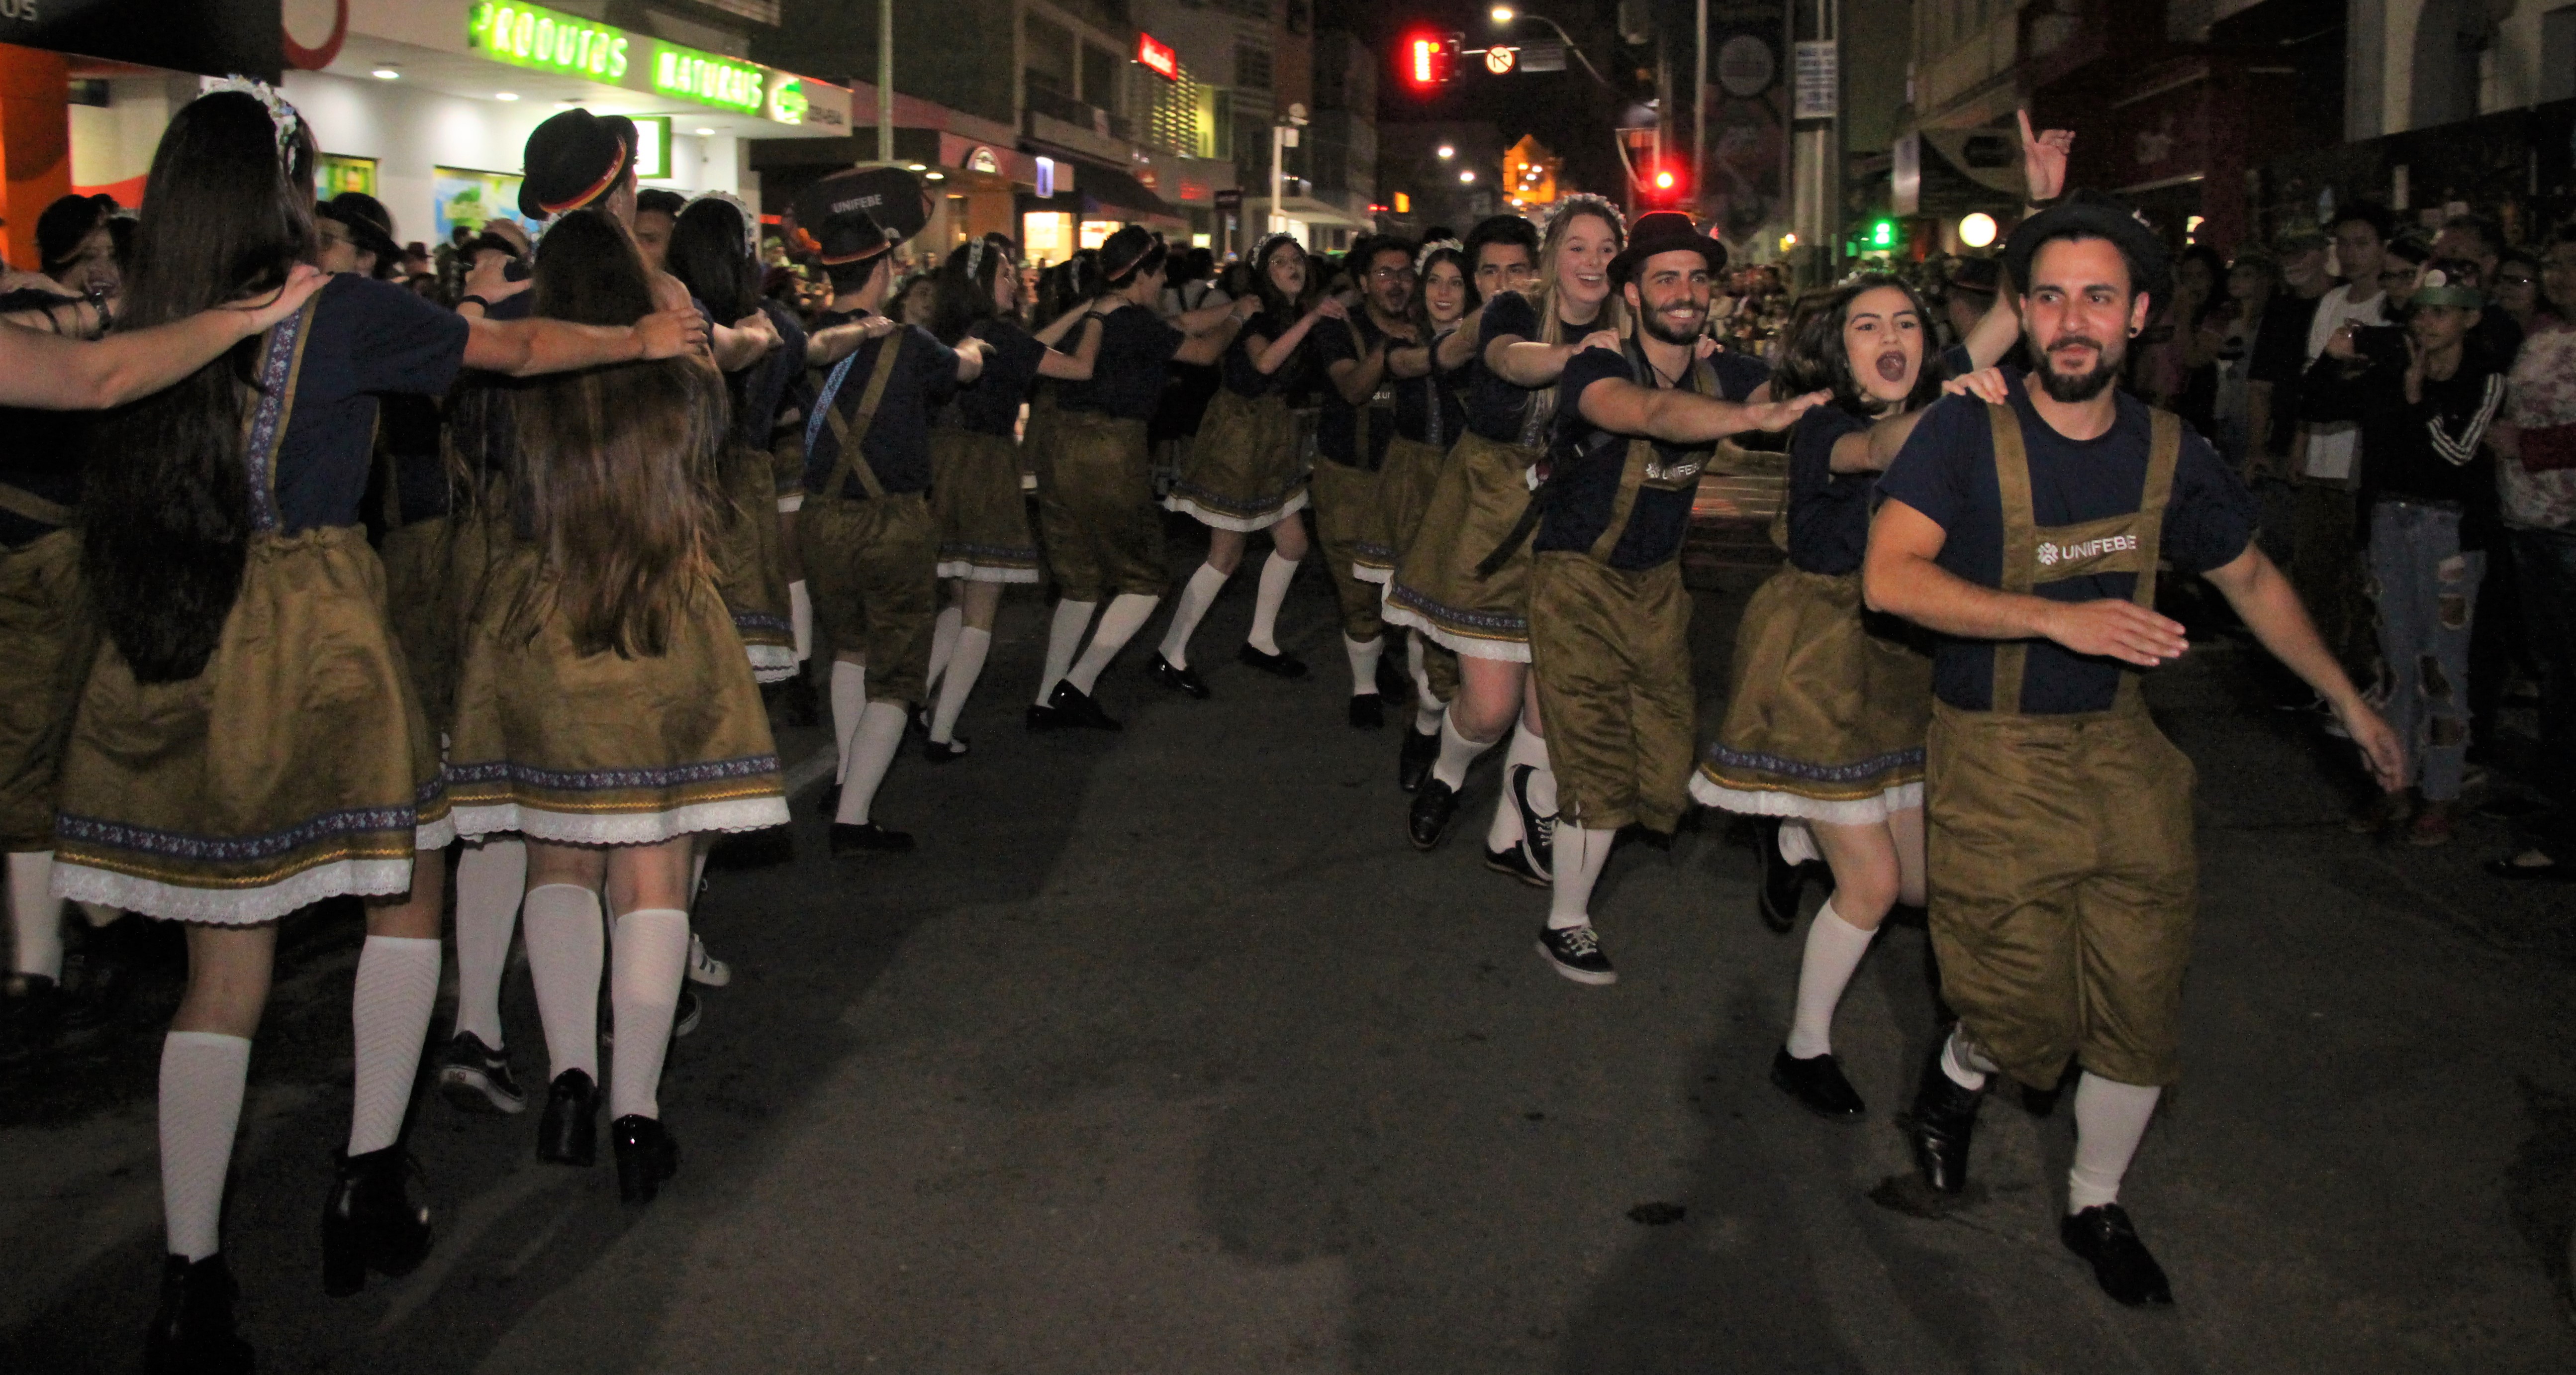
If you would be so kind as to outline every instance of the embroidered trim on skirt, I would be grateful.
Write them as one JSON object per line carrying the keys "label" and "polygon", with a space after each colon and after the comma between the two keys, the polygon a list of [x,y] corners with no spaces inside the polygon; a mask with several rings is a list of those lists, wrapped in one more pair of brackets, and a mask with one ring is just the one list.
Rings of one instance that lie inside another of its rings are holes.
{"label": "embroidered trim on skirt", "polygon": [[1463,436],[1440,471],[1430,501],[1386,591],[1383,616],[1387,623],[1415,628],[1461,656],[1525,663],[1529,661],[1528,583],[1531,553],[1526,543],[1489,577],[1478,577],[1477,567],[1512,531],[1531,498],[1525,474],[1542,454],[1537,448],[1502,443],[1471,433]]}
{"label": "embroidered trim on skirt", "polygon": [[1040,580],[1041,554],[1031,532],[1021,480],[1018,446],[1009,436],[945,428],[933,430],[931,506],[939,534],[937,577],[981,582],[1034,584]]}
{"label": "embroidered trim on skirt", "polygon": [[1925,734],[1932,710],[1931,659],[1902,637],[1902,629],[1864,611],[1858,573],[1830,577],[1790,567],[1780,569],[1753,594],[1738,629],[1727,714],[1692,780],[1692,796],[1707,805],[1750,814],[1796,817],[1836,824],[1866,824],[1882,820],[1890,811],[1921,806]]}
{"label": "embroidered trim on skirt", "polygon": [[13,853],[52,849],[62,759],[80,694],[94,657],[98,636],[81,580],[82,544],[77,530],[63,528],[0,556],[0,844]]}
{"label": "embroidered trim on skirt", "polygon": [[1277,394],[1250,399],[1223,388],[1210,404],[1178,478],[1163,503],[1167,509],[1186,514],[1213,528],[1249,532],[1268,528],[1308,505],[1297,418]]}
{"label": "embroidered trim on skirt", "polygon": [[777,502],[770,454],[734,444],[718,458],[725,501],[716,510],[709,541],[717,586],[758,682],[782,681],[797,674],[793,629],[789,614],[785,556],[776,515]]}
{"label": "embroidered trim on skirt", "polygon": [[204,672],[184,682],[140,685],[111,640],[99,644],[66,753],[53,885],[57,895],[173,919],[230,924],[264,923],[331,896],[391,896],[409,891],[415,851],[440,849],[456,835],[434,745],[412,689],[412,675],[386,617],[384,567],[357,527],[328,527],[281,537],[262,533],[251,540],[240,589]]}
{"label": "embroidered trim on skirt", "polygon": [[537,551],[520,545],[502,555],[483,597],[471,611],[448,777],[459,829],[470,838],[511,831],[558,844],[645,845],[696,832],[747,831],[783,824],[789,819],[775,746],[739,637],[710,580],[699,582],[673,613],[666,650],[660,657],[579,654],[561,617],[540,611],[533,631],[514,611],[533,589],[543,607]]}

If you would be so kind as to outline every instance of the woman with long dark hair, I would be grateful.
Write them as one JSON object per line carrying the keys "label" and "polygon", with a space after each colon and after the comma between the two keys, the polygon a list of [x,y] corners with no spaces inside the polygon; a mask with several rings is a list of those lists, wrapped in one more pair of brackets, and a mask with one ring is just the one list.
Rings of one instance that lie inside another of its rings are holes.
{"label": "woman with long dark hair", "polygon": [[[724,503],[717,470],[730,430],[723,379],[702,356],[597,368],[531,385],[516,396],[516,457],[508,503],[518,542],[500,555],[470,618],[449,773],[459,829],[470,836],[515,832],[527,837],[529,873],[523,923],[553,1077],[538,1146],[540,1159],[583,1167],[595,1159],[603,892],[615,931],[609,973],[616,1054],[607,1094],[622,1198],[648,1202],[677,1166],[677,1145],[660,1123],[656,1091],[688,956],[693,839],[703,833],[760,829],[787,821],[779,764],[746,656],[713,578],[713,528]],[[544,237],[536,259],[534,314],[540,319],[608,326],[645,317],[655,292],[631,237],[601,211],[566,214]]]}
{"label": "woman with long dark hair", "polygon": [[[437,757],[386,621],[382,569],[358,525],[377,395],[443,393],[461,366],[528,374],[680,352],[694,338],[694,317],[645,315],[616,328],[462,320],[391,284],[342,274],[265,337],[106,419],[84,503],[120,518],[91,522],[83,569],[106,636],[84,691],[65,762],[56,883],[58,893],[188,922],[189,982],[160,1061],[160,1140],[169,1254],[146,1360],[151,1370],[247,1369],[252,1355],[232,1329],[233,1284],[218,1247],[223,1184],[242,1103],[249,1047],[265,1003],[278,917],[335,894],[369,899],[353,1007],[357,1076],[351,1131],[324,1216],[324,1279],[335,1294],[417,1265],[430,1240],[426,1212],[409,1201],[399,1137],[440,976],[441,848],[453,833]],[[293,108],[264,89],[211,92],[178,112],[155,153],[124,318],[151,327],[274,289],[318,252],[312,217],[313,140]]]}
{"label": "woman with long dark hair", "polygon": [[1945,381],[1932,341],[1932,315],[1914,288],[1893,275],[1871,273],[1841,285],[1804,321],[1783,360],[1775,392],[1831,391],[1833,403],[1808,410],[1790,434],[1788,563],[1753,595],[1738,629],[1727,714],[1690,787],[1698,802],[1760,817],[1795,818],[1811,829],[1834,878],[1834,893],[1815,917],[1805,944],[1792,1028],[1770,1071],[1774,1083],[1813,1111],[1832,1118],[1856,1118],[1864,1108],[1830,1052],[1831,1020],[1839,998],[1892,905],[1924,903],[1923,743],[1931,712],[1931,662],[1915,635],[1862,607],[1859,578],[1878,477]]}
{"label": "woman with long dark hair", "polygon": [[1210,404],[1181,474],[1164,506],[1194,517],[1209,529],[1209,555],[1182,590],[1153,668],[1157,680],[1192,697],[1205,698],[1209,690],[1188,664],[1188,643],[1200,620],[1239,565],[1252,532],[1270,530],[1274,548],[1261,573],[1252,629],[1238,656],[1242,662],[1285,678],[1301,676],[1306,665],[1281,651],[1275,639],[1275,619],[1309,543],[1299,513],[1308,503],[1293,405],[1313,385],[1314,369],[1304,345],[1317,320],[1345,318],[1341,299],[1324,292],[1320,267],[1289,234],[1274,234],[1262,241],[1253,256],[1257,309],[1224,359],[1224,387]]}
{"label": "woman with long dark hair", "polygon": [[[1363,549],[1354,572],[1362,580],[1387,585],[1421,528],[1450,447],[1465,428],[1464,389],[1472,364],[1466,358],[1443,365],[1442,350],[1481,303],[1464,247],[1455,239],[1427,244],[1419,254],[1412,310],[1423,345],[1389,350],[1387,368],[1397,379],[1396,434],[1386,454],[1380,489],[1387,539],[1384,549]],[[1415,691],[1415,716],[1400,753],[1399,782],[1404,791],[1414,792],[1438,755],[1441,720],[1458,684],[1458,657],[1416,627],[1407,634],[1407,669]]]}
{"label": "woman with long dark hair", "polygon": [[[930,718],[925,754],[933,763],[951,761],[967,751],[953,730],[985,662],[1004,586],[1038,582],[1041,556],[1027,521],[1017,434],[1021,406],[1032,398],[1040,378],[1076,382],[1090,379],[1101,336],[1099,322],[1077,309],[1034,336],[1023,324],[1021,280],[1013,242],[993,233],[953,250],[939,273],[929,329],[952,348],[971,335],[990,345],[983,373],[944,410],[932,435],[932,509],[939,526],[938,575],[949,591],[934,630],[930,679],[939,694]],[[1074,349],[1060,353],[1052,345],[1078,326]]]}
{"label": "woman with long dark hair", "polygon": [[1549,886],[1556,791],[1529,676],[1528,535],[1533,519],[1527,472],[1543,456],[1554,412],[1555,384],[1569,358],[1592,342],[1620,348],[1628,325],[1624,302],[1611,288],[1606,267],[1624,245],[1624,226],[1616,209],[1597,196],[1577,194],[1559,202],[1538,245],[1535,292],[1500,291],[1487,299],[1478,318],[1477,364],[1466,407],[1467,430],[1443,472],[1417,536],[1390,583],[1386,601],[1388,622],[1418,629],[1460,656],[1461,684],[1444,717],[1439,753],[1409,808],[1408,833],[1416,849],[1431,850],[1445,838],[1470,764],[1510,731],[1504,785],[1486,841],[1487,864],[1534,886]]}

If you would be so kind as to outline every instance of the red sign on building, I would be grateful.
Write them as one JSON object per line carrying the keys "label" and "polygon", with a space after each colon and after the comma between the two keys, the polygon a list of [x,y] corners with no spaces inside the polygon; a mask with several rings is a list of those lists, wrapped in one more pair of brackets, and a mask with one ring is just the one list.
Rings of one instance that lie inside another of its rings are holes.
{"label": "red sign on building", "polygon": [[1179,63],[1175,49],[1140,31],[1136,56],[1136,61],[1167,80],[1178,80]]}

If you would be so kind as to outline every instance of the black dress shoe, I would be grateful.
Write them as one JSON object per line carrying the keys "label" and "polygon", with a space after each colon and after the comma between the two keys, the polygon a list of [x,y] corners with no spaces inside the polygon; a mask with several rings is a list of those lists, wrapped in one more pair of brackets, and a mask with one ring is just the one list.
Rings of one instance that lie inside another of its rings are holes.
{"label": "black dress shoe", "polygon": [[1835,1057],[1829,1053],[1806,1059],[1794,1058],[1784,1046],[1776,1054],[1770,1070],[1770,1081],[1804,1107],[1822,1117],[1842,1121],[1857,1120],[1865,1114],[1865,1104],[1840,1069]]}
{"label": "black dress shoe", "polygon": [[1114,731],[1123,730],[1122,724],[1102,710],[1093,696],[1074,688],[1069,681],[1059,681],[1050,696],[1049,707],[1060,725]]}
{"label": "black dress shoe", "polygon": [[1424,734],[1408,729],[1399,754],[1399,788],[1406,793],[1416,792],[1437,761],[1441,749],[1439,732]]}
{"label": "black dress shoe", "polygon": [[1516,844],[1499,851],[1486,850],[1485,864],[1490,870],[1507,875],[1529,886],[1544,889],[1552,888],[1551,878],[1533,868],[1523,846]]}
{"label": "black dress shoe", "polygon": [[1754,832],[1761,863],[1760,883],[1757,892],[1757,911],[1765,926],[1776,933],[1786,933],[1796,924],[1804,881],[1803,865],[1792,864],[1779,854],[1778,837],[1782,821],[1773,817],[1756,817],[1754,823]]}
{"label": "black dress shoe", "polygon": [[551,1083],[547,1104],[541,1119],[537,1153],[541,1161],[586,1168],[596,1163],[596,1121],[599,1105],[599,1089],[587,1073],[576,1068],[560,1073]]}
{"label": "black dress shoe", "polygon": [[2061,1240],[2068,1249],[2091,1264],[2100,1288],[2111,1297],[2127,1306],[2171,1306],[2173,1300],[2167,1276],[2137,1235],[2134,1226],[2120,1204],[2112,1203],[2087,1208],[2061,1219]]}
{"label": "black dress shoe", "polygon": [[1307,671],[1306,663],[1283,652],[1266,654],[1247,643],[1238,650],[1239,662],[1284,679],[1295,679],[1304,676]]}
{"label": "black dress shoe", "polygon": [[1387,702],[1405,702],[1411,699],[1413,684],[1405,671],[1395,663],[1394,657],[1382,654],[1376,666],[1374,677],[1378,692]]}
{"label": "black dress shoe", "polygon": [[927,761],[933,764],[949,763],[963,757],[969,752],[969,742],[963,737],[958,737],[949,742],[929,741],[925,743],[924,754]]}
{"label": "black dress shoe", "polygon": [[1408,811],[1408,833],[1412,844],[1418,850],[1427,852],[1437,847],[1445,837],[1459,805],[1456,791],[1436,776],[1426,777],[1414,795]]}
{"label": "black dress shoe", "polygon": [[146,1375],[251,1375],[256,1363],[252,1347],[235,1332],[234,1310],[239,1291],[220,1253],[192,1261],[176,1254],[165,1257],[159,1305],[146,1336],[145,1367]]}
{"label": "black dress shoe", "polygon": [[908,852],[915,848],[915,841],[910,833],[889,829],[873,822],[855,824],[835,823],[830,830],[830,853],[835,859],[868,852]]}
{"label": "black dress shoe", "polygon": [[1961,1087],[1946,1074],[1941,1063],[1946,1047],[1946,1037],[1936,1048],[1924,1071],[1906,1128],[1921,1182],[1937,1193],[1956,1196],[1966,1188],[1969,1151],[1976,1114],[1985,1091]]}
{"label": "black dress shoe", "polygon": [[1385,720],[1382,697],[1377,691],[1355,695],[1349,699],[1348,716],[1349,723],[1354,729],[1377,730],[1384,728]]}
{"label": "black dress shoe", "polygon": [[1149,667],[1149,675],[1159,684],[1198,700],[1207,700],[1211,695],[1210,690],[1194,669],[1172,665],[1166,656],[1157,651]]}
{"label": "black dress shoe", "polygon": [[1038,733],[1053,731],[1062,725],[1051,708],[1044,705],[1030,705],[1025,711],[1025,727],[1029,732]]}
{"label": "black dress shoe", "polygon": [[818,797],[818,811],[826,818],[836,816],[843,785],[838,782],[825,785]]}
{"label": "black dress shoe", "polygon": [[636,1115],[618,1117],[611,1126],[621,1201],[632,1203],[654,1201],[661,1183],[675,1175],[679,1160],[679,1148],[676,1140],[657,1119]]}
{"label": "black dress shoe", "polygon": [[433,1233],[428,1209],[410,1198],[407,1177],[415,1168],[402,1147],[397,1145],[353,1157],[335,1150],[336,1179],[326,1201],[322,1227],[325,1293],[335,1298],[359,1293],[370,1270],[388,1277],[406,1276],[418,1267],[430,1249]]}

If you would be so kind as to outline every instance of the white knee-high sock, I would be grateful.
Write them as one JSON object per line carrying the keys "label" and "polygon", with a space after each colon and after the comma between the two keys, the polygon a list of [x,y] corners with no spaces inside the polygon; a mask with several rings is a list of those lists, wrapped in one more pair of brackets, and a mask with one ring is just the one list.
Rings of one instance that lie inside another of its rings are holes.
{"label": "white knee-high sock", "polygon": [[456,1031],[473,1035],[494,1050],[504,1046],[498,997],[524,893],[527,863],[525,841],[515,836],[499,836],[463,847],[457,865],[455,935],[458,975]]}
{"label": "white knee-high sock", "polygon": [[217,1253],[225,1181],[245,1094],[247,1065],[251,1046],[249,1039],[215,1033],[174,1031],[166,1035],[159,1070],[158,1127],[167,1252],[195,1261]]}
{"label": "white knee-high sock", "polygon": [[1964,1028],[1955,1024],[1942,1049],[1939,1062],[1945,1075],[1955,1083],[1972,1091],[1983,1089],[1996,1068],[1963,1034]]}
{"label": "white knee-high sock", "polygon": [[929,737],[935,743],[952,743],[955,724],[984,667],[991,641],[991,631],[964,626],[940,689]]}
{"label": "white knee-high sock", "polygon": [[837,824],[866,824],[872,803],[900,746],[907,723],[906,712],[898,701],[871,701],[860,720],[849,751],[849,763],[835,818]]}
{"label": "white knee-high sock", "polygon": [[1352,695],[1377,695],[1379,690],[1376,683],[1376,672],[1384,650],[1383,635],[1364,641],[1355,640],[1345,635],[1343,640],[1353,682]]}
{"label": "white knee-high sock", "polygon": [[1176,600],[1173,613],[1159,651],[1174,667],[1188,667],[1187,649],[1195,630],[1231,575],[1203,562],[1193,573]]}
{"label": "white knee-high sock", "polygon": [[942,607],[934,621],[934,633],[926,685],[935,685],[940,682],[952,659],[963,624],[963,607],[957,604],[951,603]]}
{"label": "white knee-high sock", "polygon": [[435,938],[415,939],[370,935],[363,944],[351,1005],[355,1055],[354,1094],[347,1153],[353,1157],[395,1145],[406,1116],[440,982],[442,943]]}
{"label": "white knee-high sock", "polygon": [[2075,1156],[2069,1175],[2068,1213],[2116,1202],[2122,1179],[2146,1131],[2160,1097],[2161,1088],[2111,1081],[2087,1071],[2080,1074],[2074,1105],[2077,1134]]}
{"label": "white knee-high sock", "polygon": [[864,665],[837,659],[832,663],[829,693],[829,704],[837,748],[836,782],[846,781],[852,741],[867,703]]}
{"label": "white knee-high sock", "polygon": [[611,997],[616,1041],[608,1098],[611,1119],[633,1115],[659,1119],[658,1088],[686,965],[689,942],[688,914],[666,909],[639,909],[616,918],[611,979]]}
{"label": "white knee-high sock", "polygon": [[1793,1021],[1785,1046],[1795,1059],[1811,1059],[1831,1052],[1831,1025],[1839,1000],[1873,939],[1875,930],[1862,930],[1842,919],[1829,897],[1814,919],[1804,947]]}
{"label": "white knee-high sock", "polygon": [[1098,602],[1064,599],[1057,603],[1051,622],[1042,675],[1037,688],[1035,705],[1046,706],[1055,686],[1071,670],[1083,633]]}
{"label": "white knee-high sock", "polygon": [[1089,644],[1065,678],[1078,690],[1086,694],[1092,692],[1100,675],[1123,647],[1146,622],[1159,602],[1159,596],[1122,592],[1109,603]]}
{"label": "white knee-high sock", "polygon": [[1419,630],[1406,633],[1406,650],[1407,670],[1416,692],[1416,712],[1414,729],[1417,734],[1429,734],[1439,729],[1440,722],[1445,713],[1445,705],[1435,696],[1427,671],[1426,638]]}
{"label": "white knee-high sock", "polygon": [[53,896],[50,886],[52,851],[12,852],[7,857],[7,894],[11,924],[15,935],[15,973],[40,976],[60,982],[64,950],[61,929],[62,900]]}
{"label": "white knee-high sock", "polygon": [[597,997],[604,957],[604,937],[599,896],[594,890],[573,885],[551,884],[531,888],[526,895],[523,925],[531,973],[549,1056],[548,1081],[576,1068],[598,1083]]}
{"label": "white knee-high sock", "polygon": [[788,584],[791,627],[795,657],[800,664],[812,658],[813,607],[806,580],[796,580]]}
{"label": "white knee-high sock", "polygon": [[1542,816],[1553,815],[1557,808],[1555,781],[1550,771],[1544,738],[1529,731],[1524,724],[1516,721],[1504,764],[1504,783],[1488,833],[1488,851],[1500,851],[1517,844],[1523,837],[1523,825],[1512,795],[1512,778],[1520,766],[1527,765],[1534,769],[1526,788],[1531,806]]}
{"label": "white knee-high sock", "polygon": [[1454,715],[1445,714],[1439,728],[1442,748],[1433,768],[1433,776],[1454,790],[1463,786],[1468,770],[1475,760],[1496,743],[1490,740],[1472,740],[1460,732]]}
{"label": "white knee-high sock", "polygon": [[1275,640],[1276,619],[1299,566],[1299,561],[1284,558],[1274,549],[1263,564],[1259,577],[1254,621],[1246,642],[1256,650],[1269,655],[1281,652]]}
{"label": "white knee-high sock", "polygon": [[1552,929],[1589,925],[1588,903],[1593,890],[1606,866],[1617,832],[1561,824],[1555,832],[1551,905],[1548,926]]}

